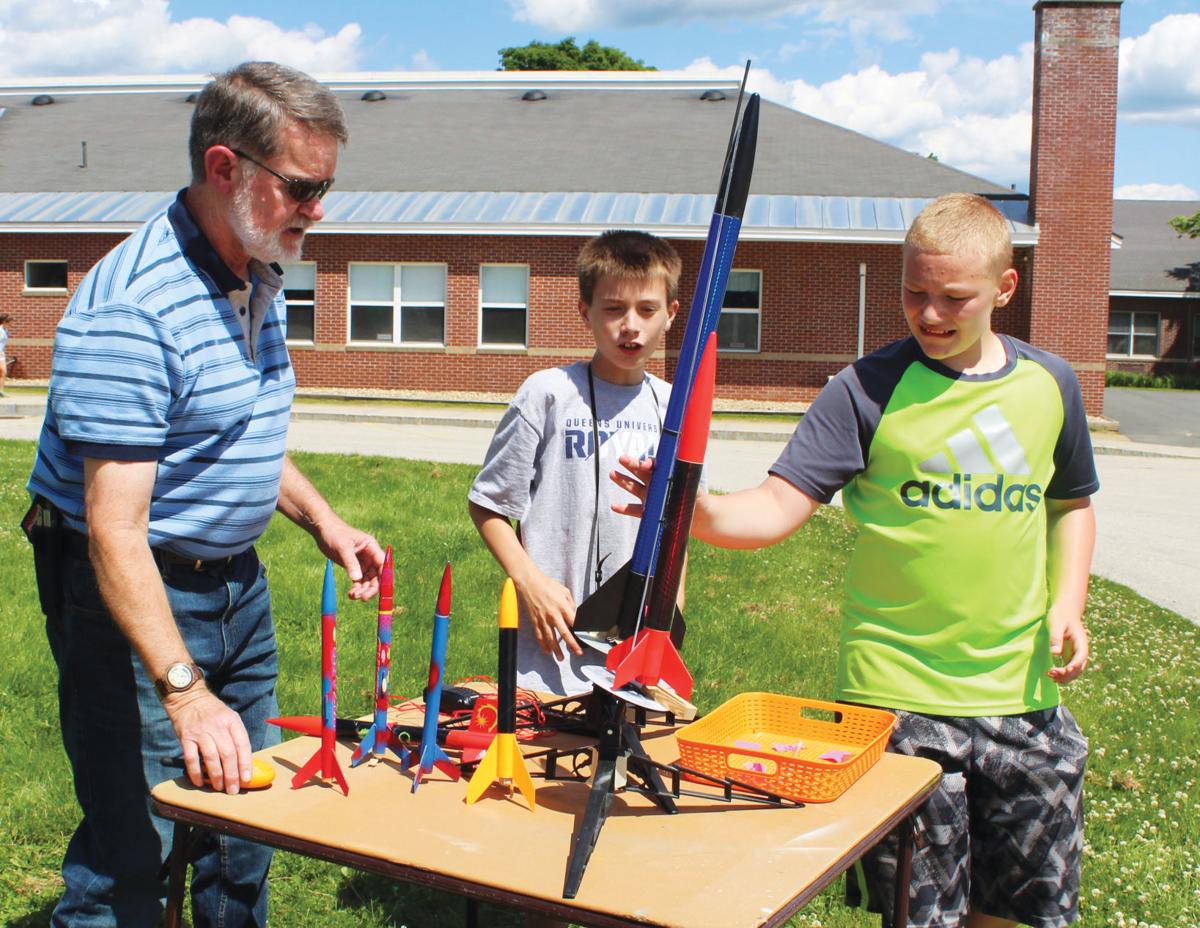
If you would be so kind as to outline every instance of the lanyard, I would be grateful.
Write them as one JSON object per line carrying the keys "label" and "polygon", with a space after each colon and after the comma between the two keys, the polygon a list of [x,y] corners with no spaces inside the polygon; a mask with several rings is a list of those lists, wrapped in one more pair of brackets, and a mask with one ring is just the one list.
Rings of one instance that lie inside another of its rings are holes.
{"label": "lanyard", "polygon": [[[592,366],[590,361],[587,366],[590,406],[592,415],[593,447],[593,455],[595,479],[595,491],[593,525],[595,560],[595,571],[594,576],[596,588],[602,584],[602,565],[608,554],[602,558],[600,554],[599,511],[601,482],[600,465],[600,439],[598,425],[598,411]],[[658,423],[660,440],[662,432],[662,417],[656,390],[648,375],[644,375],[643,384],[649,388],[653,400],[653,404]]]}

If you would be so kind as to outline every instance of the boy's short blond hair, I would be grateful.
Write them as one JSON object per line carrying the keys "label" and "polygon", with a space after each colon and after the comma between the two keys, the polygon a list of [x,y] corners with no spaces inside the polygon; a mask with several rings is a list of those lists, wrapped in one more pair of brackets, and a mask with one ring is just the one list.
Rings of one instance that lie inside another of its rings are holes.
{"label": "boy's short blond hair", "polygon": [[1008,222],[992,202],[975,194],[953,193],[941,196],[927,205],[914,220],[905,238],[905,247],[930,254],[947,255],[967,255],[983,258],[991,272],[998,276],[1012,266],[1013,250]]}
{"label": "boy's short blond hair", "polygon": [[592,239],[581,249],[577,261],[577,271],[581,298],[589,305],[592,301],[595,288],[600,279],[605,276],[624,278],[659,278],[665,283],[668,304],[676,300],[682,262],[674,247],[667,241],[645,232],[630,230],[610,230]]}

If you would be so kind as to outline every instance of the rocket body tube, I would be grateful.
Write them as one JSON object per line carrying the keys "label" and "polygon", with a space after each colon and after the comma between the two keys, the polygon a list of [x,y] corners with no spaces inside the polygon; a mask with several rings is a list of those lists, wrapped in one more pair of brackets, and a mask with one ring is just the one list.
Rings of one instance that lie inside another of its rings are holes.
{"label": "rocket body tube", "polygon": [[[370,756],[382,757],[389,746],[389,733],[387,721],[388,701],[388,683],[390,666],[394,589],[393,548],[389,545],[386,550],[380,581],[377,632],[376,668],[373,723],[363,736],[351,759],[351,767],[355,767]],[[403,751],[402,761],[407,759]]]}
{"label": "rocket body tube", "polygon": [[445,753],[437,742],[437,726],[444,676],[451,606],[451,566],[448,562],[444,569],[435,610],[428,681],[425,693],[425,713],[418,768],[414,776],[412,790],[416,791],[424,776],[430,773],[435,766],[453,780],[458,780],[460,776],[459,768]]}
{"label": "rocket body tube", "polygon": [[293,777],[292,786],[297,788],[316,776],[325,781],[336,781],[341,787],[344,793],[348,796],[348,786],[336,759],[336,681],[337,671],[336,648],[336,587],[334,582],[332,562],[327,560],[322,592],[322,688],[321,743],[316,753]]}

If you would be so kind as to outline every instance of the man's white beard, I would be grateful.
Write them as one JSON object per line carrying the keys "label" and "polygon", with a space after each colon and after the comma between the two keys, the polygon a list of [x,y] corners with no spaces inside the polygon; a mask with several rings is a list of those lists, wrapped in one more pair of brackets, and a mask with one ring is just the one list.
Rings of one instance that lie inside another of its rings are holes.
{"label": "man's white beard", "polygon": [[283,263],[301,258],[303,239],[299,240],[293,245],[282,238],[282,231],[273,233],[256,223],[253,210],[253,196],[249,186],[253,176],[248,176],[234,193],[232,200],[229,221],[232,231],[249,257],[264,263]]}

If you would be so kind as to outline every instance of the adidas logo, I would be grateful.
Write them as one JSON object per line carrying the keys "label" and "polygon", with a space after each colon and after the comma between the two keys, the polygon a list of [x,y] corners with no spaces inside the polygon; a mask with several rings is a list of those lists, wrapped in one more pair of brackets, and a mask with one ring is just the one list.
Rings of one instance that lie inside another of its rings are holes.
{"label": "adidas logo", "polygon": [[[1025,452],[997,405],[991,405],[972,418],[975,428],[967,428],[950,437],[945,448],[920,463],[919,470],[925,473],[949,476],[949,480],[909,480],[900,487],[901,500],[910,508],[927,508],[931,505],[942,510],[1033,511],[1043,498],[1040,484],[1013,479],[1031,475],[1031,470]],[[991,475],[995,478],[973,482],[973,478]]]}

